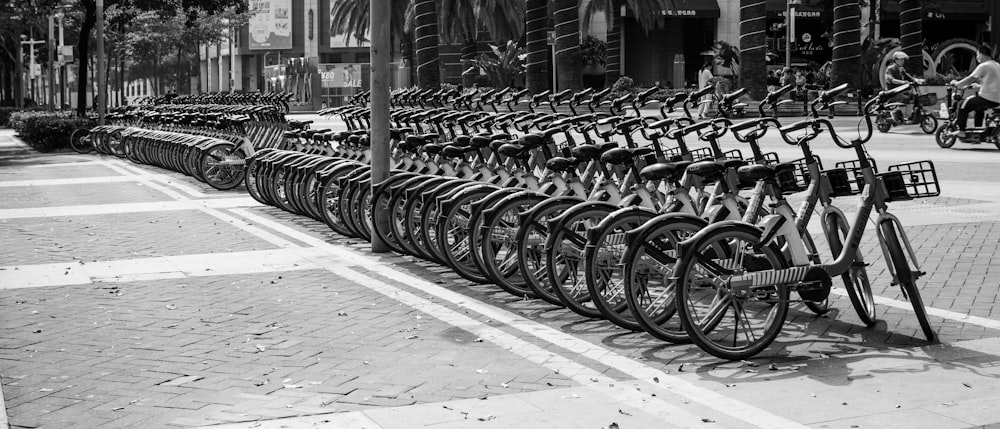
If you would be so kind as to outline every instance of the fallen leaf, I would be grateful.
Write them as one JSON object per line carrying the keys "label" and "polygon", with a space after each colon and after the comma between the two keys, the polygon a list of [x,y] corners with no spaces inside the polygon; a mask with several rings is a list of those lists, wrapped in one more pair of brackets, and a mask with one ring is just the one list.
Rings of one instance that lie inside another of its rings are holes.
{"label": "fallen leaf", "polygon": [[126,408],[124,407],[115,407],[117,408],[113,408],[112,411],[118,411],[123,410]]}
{"label": "fallen leaf", "polygon": [[477,372],[475,373],[483,374],[488,372],[488,370],[484,369],[479,369],[475,371]]}
{"label": "fallen leaf", "polygon": [[38,390],[40,391],[38,392],[51,392],[54,390],[50,388],[43,388]]}
{"label": "fallen leaf", "polygon": [[258,344],[255,346],[258,351],[258,352],[262,352],[266,350],[266,348],[264,345]]}
{"label": "fallen leaf", "polygon": [[773,363],[768,366],[768,369],[772,371],[776,371],[780,369]]}
{"label": "fallen leaf", "polygon": [[657,383],[659,383],[659,378],[657,377],[653,377],[653,381]]}
{"label": "fallen leaf", "polygon": [[167,306],[166,304],[166,309],[170,310],[174,310],[178,307],[177,306],[172,304],[168,304]]}
{"label": "fallen leaf", "polygon": [[479,421],[487,421],[491,420],[496,419],[496,416],[492,415],[488,415],[490,416],[483,417],[476,419]]}
{"label": "fallen leaf", "polygon": [[742,360],[741,362],[743,366],[756,367],[758,366],[758,364],[747,360]]}
{"label": "fallen leaf", "polygon": [[623,415],[630,416],[631,416],[631,414],[621,409],[619,409],[618,412]]}
{"label": "fallen leaf", "polygon": [[299,389],[304,387],[300,385],[290,384],[284,384],[283,387],[287,389]]}
{"label": "fallen leaf", "polygon": [[701,421],[705,423],[714,423],[715,421],[715,420],[708,418],[702,418]]}
{"label": "fallen leaf", "polygon": [[968,383],[962,383],[965,387],[969,388],[973,387]]}
{"label": "fallen leaf", "polygon": [[419,337],[416,335],[413,335],[405,337],[405,339],[415,339]]}

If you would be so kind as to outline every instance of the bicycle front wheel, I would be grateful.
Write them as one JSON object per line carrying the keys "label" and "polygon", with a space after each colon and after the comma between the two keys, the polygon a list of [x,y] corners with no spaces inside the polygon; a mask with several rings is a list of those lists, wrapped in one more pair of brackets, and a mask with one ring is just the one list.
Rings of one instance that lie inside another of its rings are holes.
{"label": "bicycle front wheel", "polygon": [[919,291],[916,286],[916,279],[908,261],[907,256],[902,247],[894,223],[890,221],[881,222],[880,229],[884,240],[887,262],[893,269],[895,276],[895,282],[899,284],[905,297],[910,301],[921,328],[928,341],[933,343],[937,341],[937,336],[930,324]]}
{"label": "bicycle front wheel", "polygon": [[71,133],[70,140],[70,147],[75,151],[82,154],[90,153],[94,148],[90,135],[90,130],[86,128],[78,128]]}
{"label": "bicycle front wheel", "polygon": [[727,286],[732,276],[751,272],[785,268],[785,260],[775,246],[760,246],[760,230],[742,225],[725,225],[696,238],[679,259],[675,270],[678,280],[675,290],[676,304],[680,318],[690,338],[704,351],[722,359],[737,360],[750,358],[764,350],[780,334],[789,306],[789,288],[782,286],[767,288],[757,288],[751,293],[738,293]]}

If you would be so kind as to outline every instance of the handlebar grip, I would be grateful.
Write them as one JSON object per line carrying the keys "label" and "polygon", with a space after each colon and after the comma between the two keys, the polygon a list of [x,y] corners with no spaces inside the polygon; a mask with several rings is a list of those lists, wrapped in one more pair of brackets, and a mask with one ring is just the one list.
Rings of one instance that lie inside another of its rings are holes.
{"label": "handlebar grip", "polygon": [[637,101],[643,101],[658,91],[659,89],[658,87],[654,86],[638,94],[636,98]]}
{"label": "handlebar grip", "polygon": [[827,101],[833,98],[847,90],[849,86],[846,82],[836,87],[820,93],[819,98]]}
{"label": "handlebar grip", "polygon": [[606,96],[611,92],[612,88],[607,88],[594,94],[592,98],[596,99],[600,99]]}
{"label": "handlebar grip", "polygon": [[530,94],[530,90],[526,89],[514,93],[512,98],[517,99],[518,99],[527,95]]}
{"label": "handlebar grip", "polygon": [[593,89],[591,88],[587,88],[573,95],[572,99],[574,102],[578,102],[592,93],[593,93]]}
{"label": "handlebar grip", "polygon": [[706,95],[714,91],[715,89],[714,85],[709,85],[690,94],[688,98],[691,99],[696,99]]}
{"label": "handlebar grip", "polygon": [[805,120],[807,121],[802,121],[798,122],[779,128],[779,131],[783,134],[785,134],[801,130],[805,128],[809,127],[814,123],[810,120]]}

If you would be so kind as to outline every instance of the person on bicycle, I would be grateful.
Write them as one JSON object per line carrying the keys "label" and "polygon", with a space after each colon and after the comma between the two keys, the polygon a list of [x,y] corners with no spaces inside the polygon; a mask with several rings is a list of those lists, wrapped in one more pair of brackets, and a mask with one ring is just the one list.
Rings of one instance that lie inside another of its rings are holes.
{"label": "person on bicycle", "polygon": [[975,122],[976,127],[981,127],[987,109],[1000,106],[1000,65],[992,57],[992,48],[982,43],[977,50],[977,60],[979,64],[969,76],[959,81],[951,80],[950,85],[958,87],[968,86],[974,82],[978,82],[980,86],[978,93],[965,99],[959,107],[956,120],[958,130],[954,135],[960,139],[965,139],[967,122],[970,111],[976,111]]}
{"label": "person on bicycle", "polygon": [[[908,83],[922,84],[925,80],[915,78],[908,73],[903,66],[905,62],[909,57],[905,52],[899,51],[893,54],[893,63],[886,69],[885,78],[886,91]],[[913,90],[909,90],[911,94],[904,93],[897,96],[893,101],[903,102],[907,102],[912,98]],[[903,122],[905,117],[901,109],[899,108],[893,110],[893,118],[898,122]]]}

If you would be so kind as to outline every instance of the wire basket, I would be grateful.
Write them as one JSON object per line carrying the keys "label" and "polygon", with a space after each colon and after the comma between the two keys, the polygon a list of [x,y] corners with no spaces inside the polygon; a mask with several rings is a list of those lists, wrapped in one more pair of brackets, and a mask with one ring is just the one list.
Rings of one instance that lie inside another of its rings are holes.
{"label": "wire basket", "polygon": [[[835,168],[826,172],[834,189],[832,197],[855,195],[859,193],[863,190],[865,183],[863,176],[861,164],[859,160],[853,160],[835,163]],[[873,158],[868,158],[868,161],[875,173],[878,173],[877,165]],[[843,173],[833,172],[839,169],[843,170]]]}
{"label": "wire basket", "polygon": [[[779,174],[777,178],[781,186],[784,193],[793,193],[806,189],[811,182],[808,165],[806,158],[801,158],[788,162],[794,165],[795,168],[788,172]],[[811,155],[819,165],[819,168],[822,169],[822,162],[819,156]]]}
{"label": "wire basket", "polygon": [[690,153],[694,162],[705,160],[714,160],[713,154],[710,148],[705,147],[690,151]]}
{"label": "wire basket", "polygon": [[734,149],[723,153],[725,159],[736,160],[744,160],[742,153],[739,149]]}
{"label": "wire basket", "polygon": [[766,165],[775,165],[780,163],[780,160],[776,152],[763,153],[763,163]]}
{"label": "wire basket", "polygon": [[[889,180],[884,176],[889,174],[898,173],[898,177],[898,182],[894,182],[893,186],[901,187],[907,195],[907,199],[918,198],[932,197],[940,195],[940,187],[933,162],[929,160],[923,160],[890,166],[887,173],[884,173],[883,177],[886,183],[887,189],[890,187]],[[890,197],[894,199],[893,190],[890,190]],[[897,192],[897,195],[901,196],[902,192]],[[893,177],[893,181],[897,180]]]}

